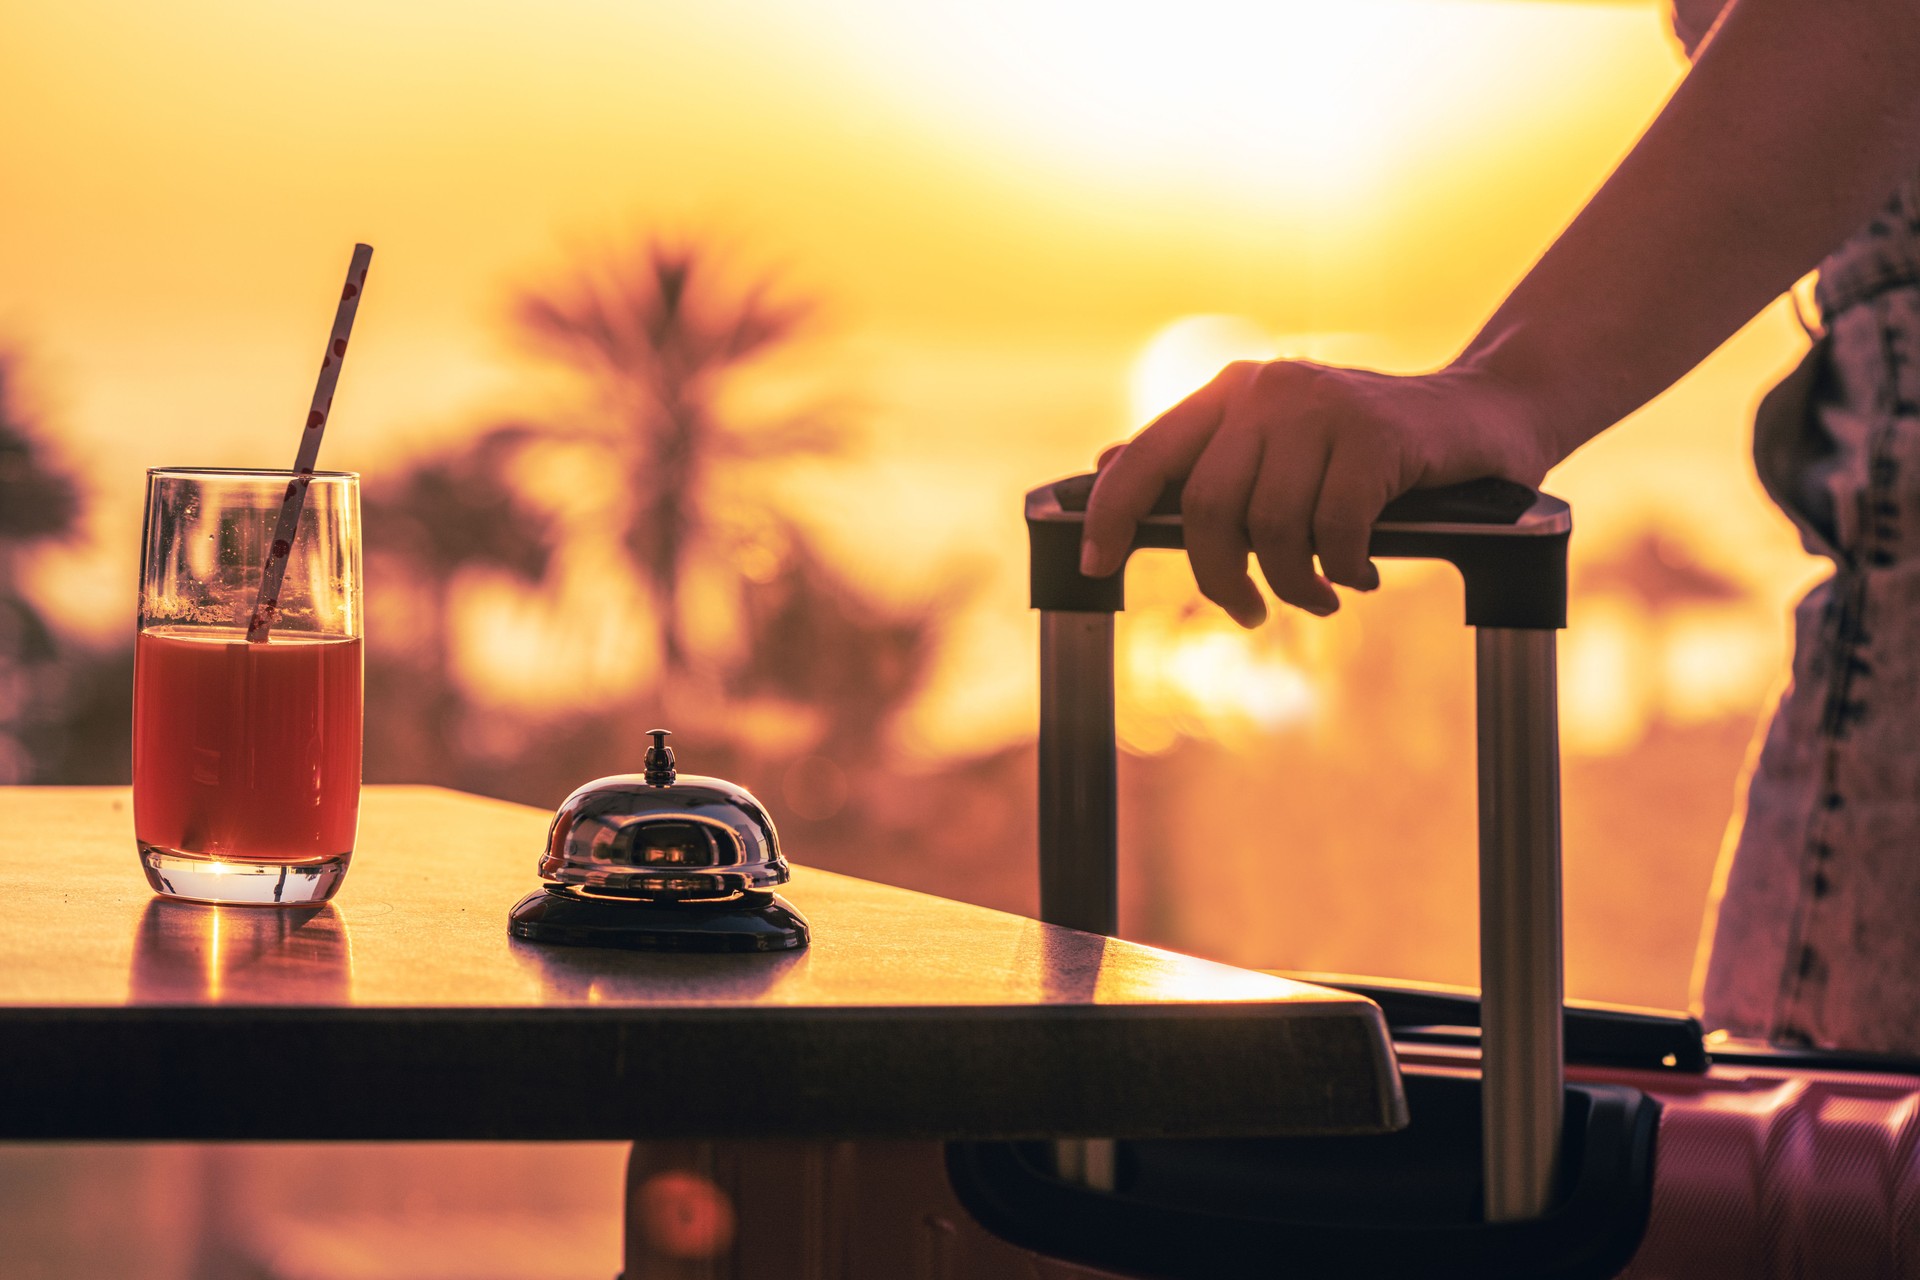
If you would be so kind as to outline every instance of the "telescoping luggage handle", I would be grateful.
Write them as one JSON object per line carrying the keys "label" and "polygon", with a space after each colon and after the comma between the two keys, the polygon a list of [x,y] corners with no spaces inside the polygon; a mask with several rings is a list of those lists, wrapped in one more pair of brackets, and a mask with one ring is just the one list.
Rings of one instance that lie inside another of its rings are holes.
{"label": "telescoping luggage handle", "polygon": [[[1566,555],[1572,516],[1565,502],[1511,482],[1491,479],[1404,495],[1386,508],[1374,526],[1368,552],[1372,557],[1446,560],[1458,568],[1464,580],[1466,623],[1476,629],[1482,1074],[1486,1212],[1490,1221],[1536,1217],[1550,1207],[1563,1115],[1561,864],[1555,632],[1566,622]],[[1112,615],[1124,607],[1124,568],[1104,579],[1078,573],[1083,516],[1095,477],[1085,474],[1043,486],[1026,495],[1033,607],[1041,611],[1041,706],[1039,756],[1041,915],[1049,922],[1109,935],[1117,931],[1117,818]],[[1139,525],[1132,549],[1184,546],[1177,496],[1171,490]]]}

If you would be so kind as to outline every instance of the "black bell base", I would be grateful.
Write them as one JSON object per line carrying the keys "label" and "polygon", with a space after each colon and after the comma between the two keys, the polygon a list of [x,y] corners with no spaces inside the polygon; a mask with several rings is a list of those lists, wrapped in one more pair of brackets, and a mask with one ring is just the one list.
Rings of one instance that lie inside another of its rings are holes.
{"label": "black bell base", "polygon": [[749,890],[721,899],[642,899],[589,894],[570,886],[547,886],[522,898],[509,913],[510,935],[539,943],[668,952],[721,953],[783,952],[807,947],[811,929],[803,915],[779,894]]}

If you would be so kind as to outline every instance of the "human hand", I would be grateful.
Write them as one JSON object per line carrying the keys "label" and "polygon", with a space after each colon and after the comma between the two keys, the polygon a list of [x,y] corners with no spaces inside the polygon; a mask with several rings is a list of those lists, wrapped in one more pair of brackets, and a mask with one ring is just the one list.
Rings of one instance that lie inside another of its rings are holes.
{"label": "human hand", "polygon": [[1426,375],[1400,376],[1293,361],[1237,362],[1105,457],[1087,507],[1080,570],[1092,578],[1111,575],[1123,564],[1136,527],[1168,484],[1179,484],[1188,557],[1200,591],[1245,627],[1259,626],[1267,609],[1247,569],[1250,552],[1279,599],[1323,617],[1340,607],[1332,583],[1369,591],[1380,581],[1367,555],[1371,526],[1387,503],[1405,491],[1493,476],[1536,486],[1558,457],[1533,396],[1503,377],[1464,363]]}

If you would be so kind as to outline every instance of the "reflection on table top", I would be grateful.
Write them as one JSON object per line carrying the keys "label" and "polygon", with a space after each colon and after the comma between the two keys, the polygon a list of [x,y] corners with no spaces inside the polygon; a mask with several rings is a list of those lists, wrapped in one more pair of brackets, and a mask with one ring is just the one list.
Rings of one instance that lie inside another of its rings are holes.
{"label": "reflection on table top", "polygon": [[[544,946],[508,938],[505,911],[530,888],[549,816],[539,810],[430,788],[367,787],[355,860],[336,902],[317,909],[210,907],[154,899],[135,862],[129,794],[120,788],[0,788],[0,1026],[34,1033],[33,1048],[0,1073],[0,1136],[177,1136],[477,1136],[476,1124],[512,1136],[763,1132],[941,1134],[1369,1129],[1395,1120],[1399,1098],[1376,1011],[1352,996],[804,867],[785,892],[812,920],[814,945],[798,954],[664,955]],[[112,1097],[140,1067],[168,1078],[140,1088],[155,1103],[239,1113],[258,1080],[236,1093],[230,1070],[243,1062],[264,1073],[303,1065],[381,1084],[385,1105],[272,1109],[247,1121],[142,1115]],[[665,1085],[710,1100],[693,1113],[605,1093]],[[440,1069],[433,1106],[398,1102],[421,1088],[394,1073]],[[59,1078],[37,1113],[4,1077]],[[186,1062],[227,1078],[224,1092],[194,1078]],[[745,1096],[717,1100],[711,1086],[732,1078]],[[592,1102],[598,1115],[558,1114],[559,1105]],[[455,1085],[478,1101],[464,1108],[446,1096]]]}

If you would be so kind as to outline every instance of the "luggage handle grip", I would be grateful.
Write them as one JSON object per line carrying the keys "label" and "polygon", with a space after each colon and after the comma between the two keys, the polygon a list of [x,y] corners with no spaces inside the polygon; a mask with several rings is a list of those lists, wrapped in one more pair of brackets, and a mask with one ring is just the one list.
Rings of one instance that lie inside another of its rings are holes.
{"label": "luggage handle grip", "polygon": [[[1466,622],[1471,626],[1536,630],[1565,628],[1567,592],[1566,550],[1571,530],[1571,513],[1563,501],[1511,481],[1488,478],[1442,488],[1408,491],[1387,505],[1374,525],[1368,552],[1373,557],[1445,560],[1458,568],[1464,582]],[[1095,474],[1081,474],[1040,487],[1027,494],[1026,515],[1030,535],[1032,607],[1050,612],[1111,613],[1124,609],[1124,566],[1106,578],[1088,578],[1079,572],[1081,533]],[[1185,545],[1178,490],[1170,485],[1139,525],[1127,554],[1140,549],[1181,549]]]}

